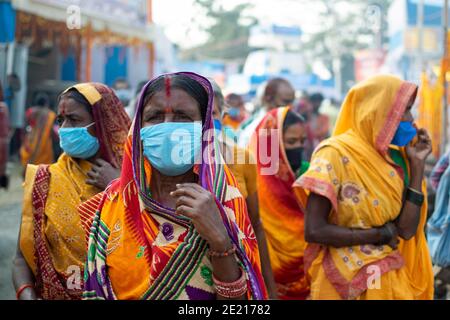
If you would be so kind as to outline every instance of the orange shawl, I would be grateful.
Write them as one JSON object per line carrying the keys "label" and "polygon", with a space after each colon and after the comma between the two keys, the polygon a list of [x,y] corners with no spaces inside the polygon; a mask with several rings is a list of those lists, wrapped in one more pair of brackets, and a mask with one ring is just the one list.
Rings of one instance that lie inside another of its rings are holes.
{"label": "orange shawl", "polygon": [[[285,107],[275,109],[269,112],[258,126],[252,141],[252,150],[256,150],[258,169],[258,193],[260,213],[268,244],[270,259],[276,283],[278,287],[279,295],[282,299],[305,299],[309,291],[304,274],[303,261],[303,255],[306,245],[304,238],[304,214],[295,197],[292,187],[295,179],[295,175],[290,166],[285,152],[282,134],[284,121],[289,108]],[[271,165],[279,168],[272,174],[266,174],[262,172],[269,167],[263,159],[271,159]],[[265,130],[274,130],[273,134]],[[267,146],[267,153],[262,148]],[[269,133],[268,137],[265,132]]]}
{"label": "orange shawl", "polygon": [[30,115],[28,120],[31,130],[25,137],[24,141],[20,149],[20,156],[22,164],[25,168],[27,164],[52,164],[55,160],[53,146],[53,142],[52,132],[56,117],[55,112],[45,108],[34,107],[29,110]]}
{"label": "orange shawl", "polygon": [[[215,299],[215,291],[212,280],[212,265],[207,255],[208,247],[206,243],[199,235],[188,218],[177,215],[173,209],[164,207],[151,198],[151,192],[148,188],[151,177],[151,166],[142,153],[140,133],[142,120],[143,100],[141,96],[134,122],[126,146],[121,176],[106,190],[93,219],[92,226],[89,236],[89,251],[86,265],[85,282],[83,297],[87,299],[148,299],[167,300],[171,299],[196,300]],[[209,97],[207,115],[203,130],[203,141],[202,152],[211,157],[200,165],[195,165],[194,170],[199,176],[201,186],[213,194],[231,239],[238,249],[237,254],[238,263],[242,266],[248,280],[248,297],[254,299],[264,299],[267,295],[261,273],[259,253],[256,238],[248,216],[244,199],[240,193],[233,175],[220,159],[219,146],[213,135],[212,108],[213,90],[208,80],[194,73],[180,73],[188,76],[201,83],[207,91]],[[90,201],[80,206],[80,211],[83,215],[92,213]],[[142,92],[151,84],[154,79],[145,86]]]}

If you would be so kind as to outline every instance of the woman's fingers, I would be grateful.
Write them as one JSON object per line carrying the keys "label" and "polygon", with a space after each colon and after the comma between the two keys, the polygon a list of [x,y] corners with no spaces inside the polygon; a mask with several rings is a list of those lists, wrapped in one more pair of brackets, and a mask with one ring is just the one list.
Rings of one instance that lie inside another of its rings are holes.
{"label": "woman's fingers", "polygon": [[195,207],[195,201],[193,198],[186,196],[180,196],[176,201],[176,208],[177,208],[183,205],[189,206],[191,208]]}
{"label": "woman's fingers", "polygon": [[418,135],[419,139],[426,141],[427,141],[431,140],[429,135],[426,129],[419,129],[418,131]]}
{"label": "woman's fingers", "polygon": [[90,185],[96,186],[97,181],[94,179],[86,179],[85,182]]}
{"label": "woman's fingers", "polygon": [[87,176],[92,179],[96,179],[98,177],[99,173],[97,171],[91,170],[87,172]]}
{"label": "woman's fingers", "polygon": [[189,197],[194,198],[194,199],[198,197],[198,192],[190,187],[188,187],[184,186],[186,187],[181,187],[176,189],[176,190],[171,192],[170,195],[174,197],[188,196]]}
{"label": "woman's fingers", "polygon": [[195,190],[200,193],[204,193],[206,190],[204,188],[199,185],[195,183],[183,183],[175,185],[177,186],[175,187],[179,188],[187,188]]}
{"label": "woman's fingers", "polygon": [[100,158],[95,160],[95,164],[100,167],[106,166],[111,164],[108,163],[108,162]]}
{"label": "woman's fingers", "polygon": [[193,211],[193,209],[186,205],[182,205],[176,208],[176,212],[177,214],[185,216],[192,219],[193,217],[194,219],[195,215]]}

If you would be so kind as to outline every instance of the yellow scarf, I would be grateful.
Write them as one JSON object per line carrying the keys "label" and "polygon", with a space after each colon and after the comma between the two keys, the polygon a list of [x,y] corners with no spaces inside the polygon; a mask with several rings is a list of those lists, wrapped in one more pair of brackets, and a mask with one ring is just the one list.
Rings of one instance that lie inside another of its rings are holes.
{"label": "yellow scarf", "polygon": [[[308,193],[312,192],[324,196],[330,200],[332,207],[329,218],[330,222],[344,227],[365,229],[381,226],[397,218],[401,210],[404,185],[402,170],[393,162],[388,153],[389,145],[409,102],[414,99],[417,92],[416,86],[391,76],[377,76],[359,84],[350,91],[344,102],[332,137],[319,145],[312,157],[310,169],[295,182],[294,187],[299,200],[305,207]],[[426,217],[427,206],[425,202],[421,211],[421,221],[415,237],[408,241],[401,241],[399,249],[394,251],[388,246],[375,246],[369,245],[338,248],[320,246],[310,243],[305,253],[305,268],[311,284],[311,299],[433,299],[433,277],[430,259],[423,229]],[[426,196],[425,182],[422,189]]]}
{"label": "yellow scarf", "polygon": [[25,140],[20,149],[20,156],[23,167],[26,167],[27,164],[50,164],[55,161],[54,156],[51,133],[52,133],[52,127],[56,118],[55,112],[48,110],[38,110],[36,118],[37,123],[30,133],[25,138]]}

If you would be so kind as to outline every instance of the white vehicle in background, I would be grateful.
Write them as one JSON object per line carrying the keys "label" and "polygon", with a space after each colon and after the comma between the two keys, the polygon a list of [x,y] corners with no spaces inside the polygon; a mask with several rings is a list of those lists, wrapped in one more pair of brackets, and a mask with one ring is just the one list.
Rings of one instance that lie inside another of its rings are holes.
{"label": "white vehicle in background", "polygon": [[302,54],[297,52],[281,52],[270,50],[259,50],[250,53],[248,56],[244,65],[243,73],[246,75],[251,76],[255,75],[260,76],[268,74],[304,74],[306,71],[306,67]]}

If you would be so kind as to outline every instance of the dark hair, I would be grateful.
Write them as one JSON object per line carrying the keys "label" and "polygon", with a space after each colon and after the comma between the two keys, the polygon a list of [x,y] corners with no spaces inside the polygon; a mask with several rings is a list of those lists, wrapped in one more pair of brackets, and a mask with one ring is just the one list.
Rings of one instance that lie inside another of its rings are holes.
{"label": "dark hair", "polygon": [[88,100],[80,93],[74,88],[72,88],[67,91],[67,92],[60,95],[58,100],[58,104],[62,98],[70,98],[74,100],[78,103],[84,106],[88,112],[92,114],[92,107]]}
{"label": "dark hair", "polygon": [[232,99],[239,100],[243,100],[241,96],[237,94],[233,93],[231,93],[226,96],[226,100],[230,100],[228,99],[234,100]]}
{"label": "dark hair", "polygon": [[221,89],[217,83],[212,79],[208,79],[211,83],[214,93],[214,99],[218,101],[219,111],[221,113],[222,113],[225,101],[224,102],[224,97]]}
{"label": "dark hair", "polygon": [[140,81],[137,86],[136,89],[136,90],[135,94],[138,95],[139,95],[145,85],[148,81],[146,80],[142,81]]}
{"label": "dark hair", "polygon": [[285,131],[291,126],[298,123],[304,123],[305,121],[303,117],[299,114],[296,112],[292,110],[289,110],[286,115],[285,119],[283,123],[283,132]]}
{"label": "dark hair", "polygon": [[[287,85],[291,87],[293,87],[292,86],[289,81],[283,78],[274,78],[270,80],[269,80],[265,88],[263,98],[264,101],[271,101],[275,96],[277,92],[280,85],[283,84]],[[267,100],[267,97],[271,97],[270,100]]]}
{"label": "dark hair", "polygon": [[316,102],[320,103],[324,100],[324,96],[320,93],[314,93],[310,95],[309,100],[312,102]]}
{"label": "dark hair", "polygon": [[50,105],[50,99],[49,95],[45,92],[37,92],[34,98],[34,102],[33,104],[40,107],[45,107]]}
{"label": "dark hair", "polygon": [[147,88],[144,94],[144,105],[146,105],[153,95],[158,92],[162,91],[166,89],[166,79],[169,78],[170,80],[170,89],[179,89],[184,91],[197,101],[200,107],[200,111],[203,124],[206,120],[206,116],[208,104],[208,95],[206,90],[200,83],[193,79],[185,75],[174,75],[172,76],[162,76],[160,77],[150,85]]}

